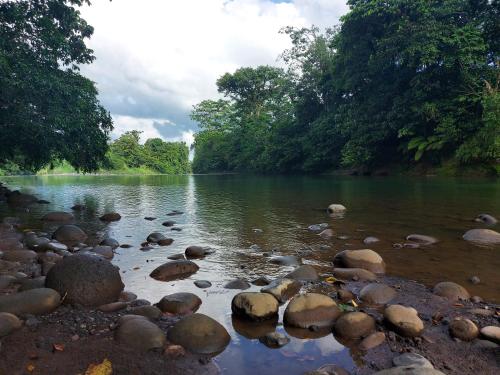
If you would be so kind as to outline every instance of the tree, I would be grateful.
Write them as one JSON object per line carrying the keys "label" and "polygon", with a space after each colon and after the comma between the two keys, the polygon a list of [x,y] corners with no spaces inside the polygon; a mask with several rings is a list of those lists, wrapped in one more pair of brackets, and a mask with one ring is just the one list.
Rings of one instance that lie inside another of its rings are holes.
{"label": "tree", "polygon": [[27,1],[4,1],[0,3],[0,163],[13,161],[30,170],[37,170],[54,160],[67,160],[77,169],[85,172],[97,169],[106,156],[108,135],[112,128],[111,115],[99,104],[95,84],[80,74],[78,65],[91,63],[94,59],[92,52],[84,43],[93,34],[93,28],[82,19],[76,7],[91,3],[87,0],[31,0]]}

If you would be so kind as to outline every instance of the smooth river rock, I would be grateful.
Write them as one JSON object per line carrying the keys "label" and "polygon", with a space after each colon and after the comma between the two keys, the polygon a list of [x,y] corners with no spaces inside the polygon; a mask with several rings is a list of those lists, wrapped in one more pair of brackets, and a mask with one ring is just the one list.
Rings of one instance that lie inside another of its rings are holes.
{"label": "smooth river rock", "polygon": [[411,307],[407,307],[400,305],[389,305],[384,311],[384,317],[390,328],[394,329],[398,333],[403,336],[410,337],[420,336],[424,330],[424,326],[422,320],[418,317],[418,313],[415,309]]}
{"label": "smooth river rock", "polygon": [[47,275],[45,285],[48,287],[58,291],[65,298],[64,302],[70,304],[77,304],[85,306],[98,306],[117,301],[124,287],[118,268],[114,266],[108,261],[99,257],[85,254],[79,254],[65,258],[51,268]]}
{"label": "smooth river rock", "polygon": [[118,221],[121,219],[121,215],[115,212],[110,212],[102,215],[100,218],[101,221],[109,222],[113,222]]}
{"label": "smooth river rock", "polygon": [[472,321],[468,319],[456,318],[450,323],[449,328],[450,334],[454,337],[459,339],[463,341],[471,341],[478,337],[479,333],[479,329]]}
{"label": "smooth river rock", "polygon": [[8,335],[14,331],[22,327],[22,323],[21,321],[17,316],[10,313],[4,312],[0,312],[0,337],[3,337]]}
{"label": "smooth river rock", "polygon": [[296,268],[291,272],[286,275],[285,277],[289,279],[301,281],[315,281],[319,280],[319,276],[315,268],[311,265],[303,265]]}
{"label": "smooth river rock", "polygon": [[498,222],[498,220],[494,217],[492,215],[486,214],[479,214],[475,219],[475,221],[483,223],[487,225],[496,225]]}
{"label": "smooth river rock", "polygon": [[128,346],[140,351],[146,351],[157,348],[162,348],[166,342],[166,337],[163,331],[158,326],[142,316],[136,316],[136,317],[125,319],[122,318],[121,323],[115,332],[115,339],[120,343]]}
{"label": "smooth river rock", "polygon": [[192,293],[183,292],[179,292],[165,296],[155,305],[164,313],[179,314],[184,314],[196,312],[199,308],[203,301],[196,295]]}
{"label": "smooth river rock", "polygon": [[422,245],[429,245],[437,243],[439,241],[435,238],[427,235],[415,234],[411,234],[406,237],[406,241],[410,241],[418,243]]}
{"label": "smooth river rock", "polygon": [[69,222],[73,220],[74,218],[73,214],[68,212],[64,212],[60,211],[62,212],[50,212],[44,215],[42,218],[43,221],[59,222],[63,223],[64,222]]}
{"label": "smooth river rock", "polygon": [[170,281],[185,278],[197,272],[199,268],[194,262],[187,260],[174,260],[169,262],[168,262],[161,265],[155,269],[150,273],[150,277],[160,281]]}
{"label": "smooth river rock", "polygon": [[193,245],[195,246],[190,246],[186,248],[185,253],[186,258],[188,259],[197,258],[201,258],[205,257],[205,256],[213,253],[213,252],[210,248],[206,247],[199,246]]}
{"label": "smooth river rock", "polygon": [[286,278],[275,280],[268,285],[262,288],[260,292],[272,294],[280,303],[284,303],[299,292],[302,286],[302,284],[298,281]]}
{"label": "smooth river rock", "polygon": [[372,281],[376,280],[377,276],[373,272],[360,268],[333,268],[333,276],[339,279],[344,280],[361,280]]}
{"label": "smooth river rock", "polygon": [[4,251],[4,253],[2,259],[7,261],[25,263],[30,263],[34,262],[37,258],[38,257],[37,253],[31,250],[15,250],[11,251]]}
{"label": "smooth river rock", "polygon": [[55,290],[47,288],[38,288],[13,294],[0,296],[0,312],[7,312],[16,315],[30,314],[35,315],[47,314],[55,310],[59,306],[61,299],[61,295]]}
{"label": "smooth river rock", "polygon": [[257,320],[255,321],[270,319],[276,317],[278,313],[279,304],[276,298],[272,295],[267,293],[249,292],[242,292],[235,296],[232,301],[231,306],[233,314],[252,320]]}
{"label": "smooth river rock", "polygon": [[385,264],[382,258],[379,254],[372,250],[368,249],[362,249],[360,250],[345,250],[339,253],[335,256],[333,261],[336,266],[348,268],[360,268],[365,269],[377,274],[383,274],[385,271]]}
{"label": "smooth river rock", "polygon": [[234,289],[245,290],[250,288],[251,287],[250,283],[245,280],[241,279],[234,279],[236,280],[232,280],[226,283],[224,286],[225,289]]}
{"label": "smooth river rock", "polygon": [[446,298],[451,301],[466,300],[470,300],[470,294],[465,288],[460,285],[453,282],[441,282],[436,284],[433,289],[433,293],[439,296]]}
{"label": "smooth river rock", "polygon": [[483,337],[490,341],[500,344],[500,327],[496,326],[486,326],[481,329],[480,332]]}
{"label": "smooth river rock", "polygon": [[296,266],[300,264],[300,259],[294,256],[276,256],[269,259],[270,263],[286,266]]}
{"label": "smooth river rock", "polygon": [[197,354],[215,355],[223,351],[229,343],[231,339],[226,329],[219,323],[213,319],[203,314],[196,313],[183,318],[168,330],[167,336],[169,341],[175,344],[180,345],[190,352]]}
{"label": "smooth river rock", "polygon": [[394,366],[416,367],[425,368],[430,368],[430,369],[434,368],[430,361],[421,355],[414,353],[404,353],[393,358],[392,362],[393,362]]}
{"label": "smooth river rock", "polygon": [[343,315],[338,318],[334,325],[335,334],[343,338],[350,339],[358,339],[367,336],[375,330],[375,321],[372,317],[365,313],[361,312],[351,312]]}
{"label": "smooth river rock", "polygon": [[62,225],[54,232],[53,237],[57,241],[69,246],[72,246],[85,241],[87,237],[86,233],[82,229],[75,225],[67,224],[69,225]]}
{"label": "smooth river rock", "polygon": [[467,241],[474,242],[480,244],[489,245],[493,245],[500,244],[500,233],[490,229],[473,229],[466,232],[462,237]]}
{"label": "smooth river rock", "polygon": [[397,293],[395,289],[387,285],[379,283],[371,283],[362,288],[360,292],[360,299],[365,303],[372,305],[382,305],[387,303],[396,297]]}
{"label": "smooth river rock", "polygon": [[104,246],[108,246],[112,248],[113,250],[118,248],[120,246],[119,242],[116,239],[110,238],[109,237],[102,240],[99,245]]}
{"label": "smooth river rock", "polygon": [[344,205],[340,204],[330,204],[327,208],[327,212],[330,214],[336,214],[343,213],[346,211],[346,207]]}
{"label": "smooth river rock", "polygon": [[333,299],[325,295],[316,293],[307,293],[295,297],[291,300],[286,309],[284,315],[284,320],[285,324],[298,328],[323,327],[332,327],[337,318],[341,315],[341,311]]}
{"label": "smooth river rock", "polygon": [[358,346],[360,350],[366,351],[376,347],[380,345],[385,342],[386,338],[385,333],[383,332],[374,332],[362,340]]}

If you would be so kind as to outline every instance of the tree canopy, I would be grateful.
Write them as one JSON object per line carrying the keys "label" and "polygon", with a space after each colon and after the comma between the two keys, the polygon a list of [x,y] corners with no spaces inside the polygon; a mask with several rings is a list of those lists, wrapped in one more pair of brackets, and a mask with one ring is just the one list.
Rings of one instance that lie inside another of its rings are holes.
{"label": "tree canopy", "polygon": [[93,29],[80,15],[77,7],[91,2],[87,0],[32,0],[28,1],[0,1],[0,163],[13,162],[26,169],[37,170],[55,160],[66,160],[79,171],[96,170],[105,157],[109,132],[113,129],[110,114],[99,104],[95,84],[80,74],[78,65],[91,63],[94,59],[93,51],[85,46],[85,40],[91,37]]}
{"label": "tree canopy", "polygon": [[499,51],[500,29],[500,0],[453,0],[442,2],[422,0],[349,0],[350,11],[341,19],[340,25],[321,33],[317,28],[304,29],[286,28],[282,31],[290,36],[292,47],[281,55],[287,69],[267,67],[241,68],[233,73],[226,73],[216,83],[224,99],[217,101],[205,101],[194,107],[192,118],[200,123],[200,129],[195,138],[195,157],[193,167],[195,171],[316,172],[342,167],[370,169],[391,164],[413,165],[417,163],[436,165],[451,160],[457,164],[494,163],[500,158],[500,58]]}

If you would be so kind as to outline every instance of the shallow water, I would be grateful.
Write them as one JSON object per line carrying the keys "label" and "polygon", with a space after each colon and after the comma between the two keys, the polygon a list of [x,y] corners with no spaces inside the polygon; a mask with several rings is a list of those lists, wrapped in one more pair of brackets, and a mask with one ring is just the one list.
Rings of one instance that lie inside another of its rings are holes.
{"label": "shallow water", "polygon": [[[382,242],[369,246],[381,254],[387,264],[387,273],[420,281],[430,286],[440,281],[451,280],[466,286],[472,294],[500,303],[500,247],[481,247],[467,243],[461,237],[466,230],[481,226],[472,220],[478,213],[488,213],[500,217],[500,180],[487,180],[335,177],[265,177],[226,175],[222,176],[63,176],[2,178],[9,187],[30,191],[52,203],[48,205],[35,205],[29,213],[0,205],[0,216],[21,216],[34,229],[53,230],[38,220],[46,211],[67,210],[76,203],[84,203],[90,210],[77,214],[77,223],[96,237],[109,236],[135,247],[118,250],[113,262],[119,266],[127,289],[155,303],[164,295],[180,291],[190,291],[200,296],[204,302],[199,311],[215,318],[227,328],[233,338],[230,346],[215,359],[226,374],[299,374],[327,363],[336,363],[349,370],[355,368],[357,357],[335,340],[332,334],[314,339],[292,338],[292,342],[281,349],[269,349],[254,338],[261,332],[231,319],[230,302],[236,292],[222,288],[226,281],[239,277],[250,280],[263,275],[274,277],[287,273],[291,269],[271,264],[261,252],[249,249],[252,244],[257,244],[265,251],[275,250],[284,254],[301,254],[304,263],[314,264],[324,273],[330,272],[333,255],[341,249],[367,248],[361,241],[368,236],[377,236]],[[180,253],[189,245],[211,246],[217,252],[198,262],[200,270],[188,279],[172,282],[158,282],[147,275],[167,259],[168,255]],[[391,244],[404,242],[405,237],[413,232],[438,237],[438,244],[416,249],[396,249]],[[145,252],[139,250],[140,245],[152,231],[159,231],[176,240],[171,246],[158,248]],[[307,230],[308,225],[327,222],[337,235],[334,239],[326,240]],[[342,203],[349,209],[343,218],[330,218],[324,209],[331,203]],[[123,216],[121,221],[105,225],[95,218],[108,211],[117,211]],[[214,285],[205,291],[193,286],[193,280],[210,280]],[[174,220],[183,231],[176,232],[160,225],[164,220]],[[481,278],[480,285],[472,285],[467,281],[473,274]],[[172,210],[184,211],[182,215],[170,217],[165,215]],[[144,221],[145,216],[158,217],[155,221]],[[259,329],[273,331],[273,325]],[[255,233],[254,228],[262,229],[262,233]],[[284,331],[280,323],[276,329]],[[332,246],[325,250],[322,245]]]}

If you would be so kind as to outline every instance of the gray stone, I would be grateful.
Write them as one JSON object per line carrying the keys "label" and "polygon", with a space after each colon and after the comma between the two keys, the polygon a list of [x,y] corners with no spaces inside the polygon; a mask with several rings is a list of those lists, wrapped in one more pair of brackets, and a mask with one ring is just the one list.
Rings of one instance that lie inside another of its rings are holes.
{"label": "gray stone", "polygon": [[55,310],[59,306],[61,298],[60,294],[55,290],[47,288],[38,288],[13,294],[0,296],[0,312],[7,312],[16,315],[21,315],[28,314],[37,315],[49,313]]}

